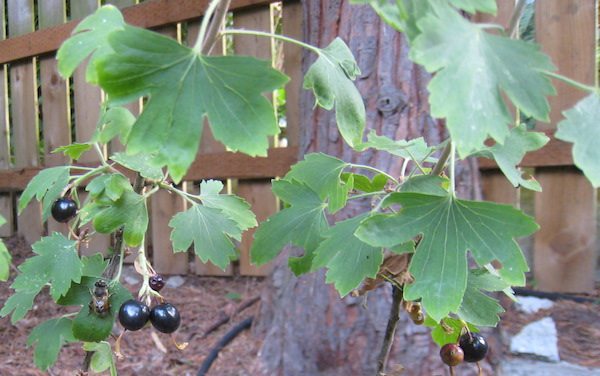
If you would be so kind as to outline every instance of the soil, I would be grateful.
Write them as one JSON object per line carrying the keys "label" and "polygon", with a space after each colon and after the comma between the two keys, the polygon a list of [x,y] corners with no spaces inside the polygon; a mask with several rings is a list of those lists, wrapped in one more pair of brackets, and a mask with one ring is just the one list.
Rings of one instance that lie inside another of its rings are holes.
{"label": "soil", "polygon": [[[264,279],[251,277],[217,278],[213,277],[185,276],[167,277],[167,284],[160,293],[181,312],[182,325],[173,335],[178,343],[188,342],[188,347],[181,351],[174,346],[169,336],[147,327],[137,332],[126,332],[122,340],[121,349],[125,359],[116,361],[119,376],[141,375],[166,376],[195,376],[210,351],[225,334],[239,323],[257,312],[259,303],[253,304],[235,314],[236,309],[250,302],[255,302]],[[75,311],[72,307],[61,307],[54,304],[46,289],[42,291],[35,300],[34,307],[23,319],[12,325],[9,317],[0,318],[0,376],[76,376],[81,368],[85,355],[80,343],[67,343],[61,350],[55,365],[43,371],[35,367],[33,359],[35,346],[26,346],[27,338],[32,329],[41,322]],[[261,343],[246,329],[220,351],[219,355],[206,375],[234,376],[257,375],[255,361]],[[9,286],[16,274],[16,268],[28,257],[32,257],[31,249],[21,238],[5,238],[5,242],[13,258],[13,268],[9,282],[0,282],[0,307],[13,291]],[[136,274],[132,267],[127,267],[124,273],[124,285],[135,295],[139,287],[140,276]],[[230,317],[229,321],[204,337],[203,332],[226,317]],[[180,286],[172,287],[169,278],[183,282]],[[113,334],[118,335],[124,330],[116,323]],[[115,338],[108,339],[114,349]],[[90,371],[89,376],[98,374]]]}
{"label": "soil", "polygon": [[[173,335],[177,342],[188,342],[187,349],[180,351],[175,347],[168,336],[148,327],[136,332],[126,332],[120,347],[126,359],[117,360],[116,366],[120,376],[141,375],[164,376],[195,376],[206,358],[218,341],[229,331],[241,322],[258,312],[260,302],[255,303],[265,282],[263,278],[237,276],[232,278],[189,276],[167,276],[167,284],[161,293],[171,303],[179,308],[182,318],[181,326]],[[567,300],[559,300],[549,309],[541,310],[534,314],[526,314],[515,309],[511,301],[502,301],[507,311],[501,315],[501,331],[505,340],[517,333],[527,324],[548,316],[553,318],[557,326],[559,337],[559,351],[561,360],[587,367],[600,367],[600,311],[597,304],[577,303]],[[44,289],[35,300],[34,308],[21,320],[14,325],[10,321],[10,317],[0,318],[0,376],[78,376],[85,354],[80,343],[66,344],[60,352],[56,364],[43,372],[35,367],[33,360],[34,346],[27,346],[27,338],[32,329],[41,322],[74,311],[72,307],[60,307],[55,304]],[[206,376],[253,376],[261,374],[258,358],[261,340],[252,335],[251,331],[245,330],[221,350]],[[31,247],[20,238],[13,237],[4,239],[13,259],[13,268],[9,282],[0,282],[0,307],[12,292],[9,286],[16,274],[16,268],[28,257],[32,257]],[[133,293],[137,293],[141,279],[130,265],[124,272],[123,284]],[[205,331],[226,318],[231,319],[207,335],[203,335]],[[118,335],[123,331],[118,323],[112,333]],[[596,299],[600,297],[599,290],[591,297]],[[115,338],[108,339],[114,349]],[[89,371],[88,376],[98,375]],[[504,356],[509,356],[505,347]],[[181,284],[173,285],[178,279]]]}

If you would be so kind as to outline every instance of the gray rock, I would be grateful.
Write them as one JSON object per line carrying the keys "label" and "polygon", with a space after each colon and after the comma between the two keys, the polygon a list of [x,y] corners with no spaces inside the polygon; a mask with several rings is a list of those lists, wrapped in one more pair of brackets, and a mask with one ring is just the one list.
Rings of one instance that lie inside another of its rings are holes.
{"label": "gray rock", "polygon": [[511,340],[510,347],[510,351],[515,354],[526,355],[536,359],[551,362],[559,362],[557,329],[554,322],[551,317],[547,317],[527,325],[516,335]]}
{"label": "gray rock", "polygon": [[180,276],[173,276],[169,278],[168,278],[165,284],[167,287],[172,288],[177,288],[181,286],[185,283],[185,279]]}
{"label": "gray rock", "polygon": [[551,300],[535,297],[518,297],[518,303],[516,304],[516,308],[521,311],[528,314],[536,313],[541,309],[547,309],[551,308],[554,304]]}
{"label": "gray rock", "polygon": [[583,367],[566,362],[550,363],[528,359],[518,358],[512,358],[510,359],[504,359],[501,364],[498,372],[498,376],[600,376],[600,369],[594,369]]}

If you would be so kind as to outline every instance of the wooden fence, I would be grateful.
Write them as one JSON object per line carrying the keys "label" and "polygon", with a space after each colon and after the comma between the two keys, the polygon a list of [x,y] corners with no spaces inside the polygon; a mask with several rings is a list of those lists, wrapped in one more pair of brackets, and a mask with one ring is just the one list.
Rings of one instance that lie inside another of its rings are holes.
{"label": "wooden fence", "polygon": [[[1,30],[7,30],[0,45],[0,126],[4,130],[0,144],[0,213],[10,221],[0,229],[0,236],[9,236],[18,230],[31,244],[50,231],[65,231],[66,227],[50,219],[45,226],[41,223],[39,202],[31,203],[17,219],[14,215],[17,197],[31,179],[41,169],[72,162],[60,153],[51,153],[55,148],[76,141],[85,142],[89,139],[97,124],[102,93],[100,89],[85,82],[83,69],[78,69],[71,80],[64,81],[57,72],[55,51],[69,35],[80,19],[93,12],[101,5],[99,0],[72,0],[68,8],[66,0],[10,0],[0,2]],[[274,142],[267,158],[252,158],[242,154],[226,152],[225,147],[214,139],[206,126],[203,133],[198,162],[192,165],[182,185],[190,191],[198,189],[198,182],[204,179],[220,179],[227,183],[227,189],[242,197],[250,203],[259,221],[263,221],[277,210],[277,202],[269,187],[271,178],[285,174],[297,159],[297,110],[295,106],[301,86],[300,68],[301,55],[297,46],[285,44],[283,70],[295,79],[286,86],[288,100],[285,148],[280,140]],[[152,29],[191,45],[198,32],[202,13],[208,2],[193,0],[156,0],[139,3],[135,0],[106,1],[121,8],[127,23]],[[153,264],[159,272],[171,274],[195,272],[206,275],[229,275],[235,272],[229,269],[224,272],[211,264],[205,264],[185,253],[172,254],[168,223],[171,217],[184,208],[184,201],[176,195],[160,192],[152,197],[149,205],[151,224],[147,242],[153,256]],[[286,17],[282,33],[301,39],[301,6],[297,1],[275,4],[268,0],[232,0],[232,21],[236,28],[272,31],[275,17]],[[222,46],[217,54],[223,53],[225,48],[233,48],[236,54],[249,55],[273,61],[281,54],[268,38],[235,36],[228,47]],[[244,233],[240,246],[239,273],[245,275],[265,275],[268,269],[249,265],[249,254],[253,230]],[[109,235],[95,235],[86,252],[107,251],[112,244]],[[98,165],[98,157],[91,152],[78,159],[79,164]],[[113,152],[121,150],[123,145],[113,143],[107,147]],[[137,103],[128,106],[132,113],[139,113],[141,107]],[[71,22],[67,22],[67,7],[70,15]]]}
{"label": "wooden fence", "polygon": [[[61,154],[50,154],[51,150],[74,141],[87,141],[96,126],[102,91],[84,82],[83,70],[77,70],[71,80],[65,81],[57,73],[54,53],[81,18],[93,12],[100,4],[99,0],[70,0],[68,23],[66,0],[0,0],[0,76],[0,126],[4,130],[0,139],[0,213],[10,221],[0,229],[0,236],[8,236],[17,231],[32,243],[48,231],[64,231],[64,227],[50,221],[45,228],[40,221],[40,205],[32,203],[18,219],[14,216],[16,199],[29,181],[40,169],[71,162]],[[481,160],[484,199],[520,205],[534,215],[541,228],[525,245],[528,257],[535,270],[534,278],[542,290],[570,292],[588,292],[593,289],[597,258],[596,223],[596,191],[572,165],[570,145],[553,139],[547,147],[526,157],[523,162],[542,185],[544,192],[535,195],[512,188],[495,166],[487,160]],[[286,88],[286,147],[275,140],[267,158],[251,158],[241,154],[227,152],[205,129],[201,142],[200,155],[184,179],[188,189],[194,190],[201,179],[220,179],[228,182],[228,189],[249,201],[260,222],[277,210],[276,201],[270,189],[269,179],[285,174],[297,159],[299,95],[301,88],[301,50],[294,45],[284,44],[283,71],[293,78]],[[595,61],[596,0],[542,0],[536,4],[537,40],[558,66],[562,74],[588,84],[594,85]],[[153,29],[192,45],[207,0],[156,0],[141,2],[134,0],[105,1],[121,7],[127,23]],[[148,242],[156,269],[164,273],[196,273],[206,275],[231,275],[233,270],[222,271],[209,264],[204,264],[184,253],[172,254],[168,224],[169,219],[184,207],[184,202],[173,195],[159,193],[151,198],[151,227]],[[269,31],[273,26],[274,8],[270,0],[232,0],[232,21],[235,27]],[[278,52],[268,39],[245,36],[234,36],[232,47],[236,54],[249,54],[266,59],[274,59]],[[538,128],[552,134],[561,113],[583,95],[579,92],[555,81],[559,95],[550,99],[553,110],[551,124],[539,124]],[[282,34],[301,39],[302,14],[300,1],[285,1],[280,6],[283,19]],[[245,275],[264,275],[267,268],[251,266],[248,261],[252,235],[250,231],[244,235],[240,248],[239,273]],[[480,17],[481,22],[493,21],[506,25],[515,0],[498,0],[500,10],[496,19]],[[88,251],[108,250],[111,240],[105,236],[93,240]],[[96,164],[97,160],[92,153],[82,156],[81,163]],[[139,104],[128,107],[134,113],[139,112]],[[111,144],[111,151],[120,150],[121,145]]]}

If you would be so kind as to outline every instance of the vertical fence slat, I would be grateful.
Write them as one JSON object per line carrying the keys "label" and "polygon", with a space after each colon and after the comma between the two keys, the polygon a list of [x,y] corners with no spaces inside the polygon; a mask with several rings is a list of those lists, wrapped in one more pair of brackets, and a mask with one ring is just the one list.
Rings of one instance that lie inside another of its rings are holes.
{"label": "vertical fence slat", "polygon": [[[168,224],[173,216],[186,208],[184,201],[179,195],[171,194],[164,192],[159,192],[152,196],[150,206],[152,222],[151,229],[152,236],[150,240],[152,245],[153,255],[153,265],[157,272],[165,274],[184,274],[188,272],[188,255],[186,252],[178,253],[173,253],[172,243],[169,236],[171,229]],[[162,34],[175,39],[180,39],[178,26],[170,26],[156,30]]]}
{"label": "vertical fence slat", "polygon": [[[536,219],[541,228],[534,236],[534,275],[540,289],[546,291],[569,292],[591,292],[593,288],[596,251],[595,242],[596,218],[595,211],[596,193],[587,180],[581,173],[571,168],[539,168],[536,172],[536,178],[541,184],[544,192],[536,194],[535,203]],[[596,35],[595,0],[546,0],[536,2],[536,40],[553,60],[561,74],[588,85],[594,85]],[[550,124],[538,126],[542,129],[553,129],[561,118],[561,112],[574,105],[585,93],[563,83],[554,81],[559,95],[548,98],[552,108]]]}
{"label": "vertical fence slat", "polygon": [[[303,75],[302,68],[302,58],[303,50],[300,46],[290,43],[285,43],[283,52],[284,56],[283,71],[291,78],[286,87],[286,126],[287,144],[290,146],[300,146],[300,94],[302,90]],[[302,12],[302,5],[300,1],[285,1],[282,7],[282,15],[283,19],[282,30],[283,35],[299,40],[303,39],[302,24],[303,15]]]}
{"label": "vertical fence slat", "polygon": [[[8,93],[7,66],[3,63],[0,67],[0,169],[4,170],[11,168],[10,155],[10,147],[8,111]],[[13,193],[2,193],[0,196],[0,215],[6,219],[6,223],[0,229],[0,236],[11,236],[14,232],[13,205]],[[5,28],[5,3],[3,0],[0,4],[0,40],[6,39]]]}
{"label": "vertical fence slat", "polygon": [[[72,161],[62,153],[51,153],[54,149],[71,143],[71,120],[68,82],[62,78],[58,72],[55,56],[43,56],[39,58],[42,113],[41,117],[44,139],[44,166],[49,167],[63,165]],[[66,21],[66,8],[64,0],[46,0],[39,3],[39,24],[41,29],[59,25]],[[60,232],[66,235],[68,231],[68,227],[49,218],[47,225],[48,233]]]}
{"label": "vertical fence slat", "polygon": [[[271,189],[270,180],[239,180],[237,194],[251,204],[251,209],[257,217],[259,223],[263,221],[276,212],[276,198]],[[237,55],[248,55],[267,60],[272,60],[272,42],[270,38],[245,35],[235,35],[234,40],[234,50]],[[235,28],[270,32],[272,28],[272,20],[270,8],[267,6],[234,13],[234,24]],[[244,232],[240,246],[240,253],[239,264],[240,274],[259,276],[268,274],[270,264],[260,266],[250,265],[250,252],[256,227]],[[272,138],[269,145],[273,146]]]}
{"label": "vertical fence slat", "polygon": [[[85,81],[85,73],[86,63],[76,69],[73,75],[73,96],[75,137],[77,142],[86,142],[90,140],[97,125],[100,112],[100,104],[103,98],[101,89]],[[70,2],[72,19],[81,19],[94,12],[100,5],[100,1],[96,0],[78,0]],[[82,254],[92,254],[98,252],[106,254],[110,246],[111,242],[110,236],[97,233],[92,238],[88,247],[82,249]],[[93,149],[83,153],[78,162],[87,163],[98,163],[101,161]],[[80,197],[84,200],[87,195],[83,192]],[[87,225],[86,227],[91,229],[91,226]]]}
{"label": "vertical fence slat", "polygon": [[[202,153],[221,152],[226,150],[225,146],[220,142],[215,139],[208,125],[208,122],[205,118],[204,122],[199,151],[197,157],[201,162],[202,158]],[[200,275],[225,276],[229,276],[233,274],[232,266],[228,266],[225,271],[209,262],[204,264],[198,257],[195,257],[195,272]],[[201,19],[188,22],[187,36],[188,34],[187,42],[188,46],[193,46],[196,41],[198,35]],[[221,42],[217,42],[210,54],[216,56],[224,54],[224,47]],[[197,193],[198,186],[191,183],[187,185],[192,192]]]}
{"label": "vertical fence slat", "polygon": [[[32,58],[11,64],[9,74],[10,78],[11,120],[13,132],[14,160],[15,167],[30,167],[39,165],[39,143],[37,97],[36,59]],[[8,22],[9,38],[30,33],[34,28],[34,6],[32,0],[14,0],[8,2]],[[30,244],[36,242],[42,235],[44,231],[41,219],[41,205],[37,202],[31,202],[22,212],[17,221],[18,230]]]}

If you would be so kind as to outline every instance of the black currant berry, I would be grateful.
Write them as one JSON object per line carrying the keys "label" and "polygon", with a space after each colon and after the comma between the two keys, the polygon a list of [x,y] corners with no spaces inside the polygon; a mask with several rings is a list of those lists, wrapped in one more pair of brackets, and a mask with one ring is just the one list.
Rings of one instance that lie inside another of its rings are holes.
{"label": "black currant berry", "polygon": [[156,276],[150,277],[149,282],[150,286],[153,290],[158,292],[159,291],[163,288],[165,284],[163,276],[159,274],[154,275]]}
{"label": "black currant berry", "polygon": [[145,326],[150,317],[150,310],[148,306],[143,303],[136,300],[131,299],[123,303],[120,307],[118,315],[119,321],[124,328],[131,331],[137,331]]}
{"label": "black currant berry", "polygon": [[459,344],[462,349],[464,353],[464,360],[467,362],[476,362],[480,361],[486,357],[488,350],[488,344],[484,337],[480,334],[471,332],[465,334],[460,337]]}
{"label": "black currant berry", "polygon": [[162,303],[152,308],[150,314],[150,320],[153,326],[159,331],[165,333],[172,333],[177,330],[180,324],[180,316],[179,312],[176,307],[169,303]]}
{"label": "black currant berry", "polygon": [[440,356],[443,362],[447,365],[452,367],[457,365],[463,362],[465,354],[459,345],[455,343],[448,343],[441,348],[440,352]]}
{"label": "black currant berry", "polygon": [[57,221],[61,223],[65,223],[75,216],[77,212],[77,206],[76,202],[72,199],[68,197],[61,197],[56,200],[52,206],[51,211],[53,218]]}

